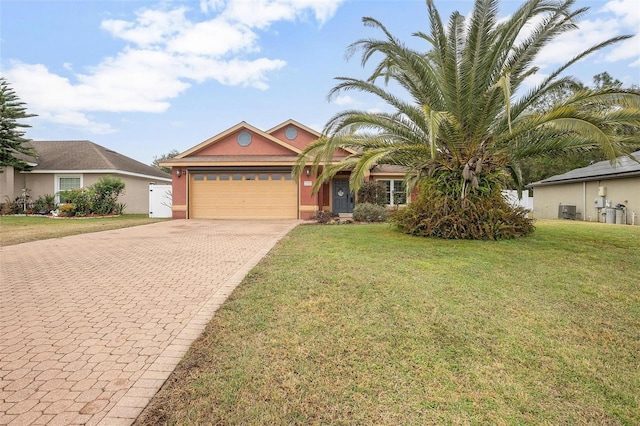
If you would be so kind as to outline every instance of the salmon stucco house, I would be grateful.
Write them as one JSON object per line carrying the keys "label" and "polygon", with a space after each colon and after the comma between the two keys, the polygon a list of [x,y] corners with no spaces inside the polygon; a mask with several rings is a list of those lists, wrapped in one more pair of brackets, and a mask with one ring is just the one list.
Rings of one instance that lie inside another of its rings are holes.
{"label": "salmon stucco house", "polygon": [[[310,219],[319,211],[332,211],[336,213],[349,213],[353,211],[355,199],[349,188],[349,172],[337,175],[329,182],[324,183],[317,194],[312,194],[312,188],[316,180],[310,167],[306,168],[298,180],[293,180],[292,169],[299,154],[307,145],[321,137],[320,133],[293,120],[288,120],[266,131],[261,130],[243,121],[170,159],[160,164],[172,168],[172,217],[178,219],[191,218],[214,219]],[[403,172],[390,167],[375,167],[371,174],[372,178],[384,181],[387,186],[390,203],[399,198],[394,192],[404,192]],[[336,158],[350,154],[346,152],[336,152]]]}

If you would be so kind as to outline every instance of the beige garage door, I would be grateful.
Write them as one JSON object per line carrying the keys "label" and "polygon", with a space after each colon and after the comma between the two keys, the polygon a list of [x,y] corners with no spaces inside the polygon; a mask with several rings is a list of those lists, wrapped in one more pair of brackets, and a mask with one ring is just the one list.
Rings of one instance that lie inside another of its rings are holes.
{"label": "beige garage door", "polygon": [[251,219],[293,219],[297,218],[298,199],[297,194],[297,186],[290,173],[282,172],[205,172],[205,173],[190,173],[190,187],[189,210],[190,218],[225,219],[238,219],[242,218]]}

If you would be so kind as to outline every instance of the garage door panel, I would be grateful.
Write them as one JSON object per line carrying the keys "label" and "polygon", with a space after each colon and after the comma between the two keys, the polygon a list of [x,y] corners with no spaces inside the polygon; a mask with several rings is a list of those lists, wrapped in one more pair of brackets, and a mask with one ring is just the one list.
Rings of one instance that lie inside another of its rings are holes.
{"label": "garage door panel", "polygon": [[[190,217],[195,218],[225,219],[240,218],[254,219],[279,218],[297,218],[298,201],[297,196],[297,186],[294,180],[270,180],[273,174],[283,176],[283,172],[269,173],[269,180],[256,180],[257,172],[242,172],[243,180],[231,180],[232,176],[238,173],[219,173],[229,176],[229,180],[220,180],[219,176],[212,178],[212,173],[206,172],[207,179],[196,179],[197,174],[192,175],[190,181]],[[250,180],[245,180],[248,174]]]}

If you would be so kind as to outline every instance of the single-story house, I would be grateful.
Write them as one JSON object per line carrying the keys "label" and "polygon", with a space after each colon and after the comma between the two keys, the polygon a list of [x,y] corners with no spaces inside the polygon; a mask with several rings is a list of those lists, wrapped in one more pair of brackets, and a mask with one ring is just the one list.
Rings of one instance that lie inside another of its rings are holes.
{"label": "single-story house", "polygon": [[11,167],[4,167],[0,176],[0,202],[4,202],[7,196],[11,201],[20,196],[25,188],[29,190],[32,200],[47,194],[56,195],[61,191],[88,187],[104,176],[120,178],[125,184],[125,190],[118,201],[126,204],[125,213],[149,213],[149,184],[171,183],[171,176],[162,171],[89,141],[82,141],[31,141],[27,144],[32,146],[37,154],[36,158],[24,158],[33,167],[28,171],[18,171]]}
{"label": "single-story house", "polygon": [[[608,213],[617,206],[625,206],[625,211],[618,213],[618,223],[639,224],[640,206],[640,163],[627,157],[620,157],[613,163],[606,161],[602,161],[536,182],[529,185],[534,191],[533,211],[535,218],[567,218],[597,222],[606,222]],[[635,159],[640,161],[640,150],[631,154]]]}
{"label": "single-story house", "polygon": [[[349,213],[353,211],[355,198],[349,187],[349,172],[338,174],[329,182],[324,183],[317,194],[312,194],[312,187],[317,179],[309,165],[298,180],[294,180],[291,172],[298,156],[306,146],[320,137],[320,133],[293,120],[288,120],[264,132],[244,121],[198,144],[160,165],[172,168],[172,218],[226,219],[231,218],[264,219],[268,218],[309,219],[319,211],[332,211],[336,213]],[[403,183],[404,171],[390,166],[378,166],[371,170],[370,178],[383,181],[388,187],[389,205],[395,202],[394,192],[405,191]],[[336,158],[344,157],[350,153],[344,151],[335,153]]]}

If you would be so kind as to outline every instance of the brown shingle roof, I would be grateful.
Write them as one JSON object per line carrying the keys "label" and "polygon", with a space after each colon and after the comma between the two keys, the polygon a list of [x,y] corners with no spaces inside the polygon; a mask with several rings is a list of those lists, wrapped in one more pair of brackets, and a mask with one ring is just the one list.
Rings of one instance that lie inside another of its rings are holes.
{"label": "brown shingle roof", "polygon": [[35,161],[37,165],[31,170],[36,171],[83,170],[112,170],[171,179],[170,175],[155,168],[89,141],[30,141],[29,145],[33,146],[38,155]]}

